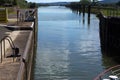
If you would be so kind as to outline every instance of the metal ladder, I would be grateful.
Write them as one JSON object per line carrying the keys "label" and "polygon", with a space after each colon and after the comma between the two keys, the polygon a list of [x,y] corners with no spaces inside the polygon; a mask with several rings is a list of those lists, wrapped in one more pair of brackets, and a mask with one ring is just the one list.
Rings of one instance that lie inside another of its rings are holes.
{"label": "metal ladder", "polygon": [[19,53],[19,48],[16,47],[11,37],[9,36],[5,36],[2,40],[1,38],[0,44],[1,42],[0,48],[1,46],[1,64],[3,61],[3,53],[4,55],[4,59],[6,55],[5,49],[5,45],[6,39],[9,43],[13,53],[12,54],[11,56],[13,57],[13,63],[16,56],[17,57]]}

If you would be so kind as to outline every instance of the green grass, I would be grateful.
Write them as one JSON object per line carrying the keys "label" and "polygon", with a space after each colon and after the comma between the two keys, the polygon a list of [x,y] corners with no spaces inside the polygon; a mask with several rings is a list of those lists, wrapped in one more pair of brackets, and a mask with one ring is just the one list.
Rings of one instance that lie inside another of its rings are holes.
{"label": "green grass", "polygon": [[[14,7],[7,7],[8,14],[16,14],[16,10],[15,12]],[[1,6],[0,6],[0,8],[6,8]]]}
{"label": "green grass", "polygon": [[108,16],[120,16],[120,10],[116,10],[110,9],[112,10],[101,9],[101,13],[102,11],[103,15]]}
{"label": "green grass", "polygon": [[100,8],[95,7],[91,9],[91,12],[97,14],[100,12],[103,12],[101,13],[105,16],[120,16],[120,9],[118,9],[110,7]]}

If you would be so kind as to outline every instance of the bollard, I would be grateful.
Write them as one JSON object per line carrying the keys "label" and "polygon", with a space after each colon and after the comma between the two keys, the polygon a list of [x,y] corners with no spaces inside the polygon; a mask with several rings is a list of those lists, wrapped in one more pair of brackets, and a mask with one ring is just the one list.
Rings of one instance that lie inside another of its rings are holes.
{"label": "bollard", "polygon": [[1,43],[1,64],[2,62],[2,41]]}
{"label": "bollard", "polygon": [[28,76],[27,71],[27,63],[25,59],[23,57],[22,59],[23,64],[24,62],[25,68],[25,74],[26,72],[25,76],[26,74],[26,79],[24,80],[27,80],[28,77],[27,74]]}

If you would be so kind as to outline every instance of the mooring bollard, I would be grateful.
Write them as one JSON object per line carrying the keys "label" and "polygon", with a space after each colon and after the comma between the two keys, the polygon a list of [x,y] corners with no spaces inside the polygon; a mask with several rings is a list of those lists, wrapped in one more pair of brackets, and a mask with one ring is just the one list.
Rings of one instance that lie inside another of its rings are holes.
{"label": "mooring bollard", "polygon": [[23,57],[22,59],[23,64],[24,62],[25,67],[25,71],[26,75],[25,73],[26,77],[25,75],[26,79],[25,80],[29,79],[28,78],[27,74],[28,76],[27,71],[27,63],[25,59]]}

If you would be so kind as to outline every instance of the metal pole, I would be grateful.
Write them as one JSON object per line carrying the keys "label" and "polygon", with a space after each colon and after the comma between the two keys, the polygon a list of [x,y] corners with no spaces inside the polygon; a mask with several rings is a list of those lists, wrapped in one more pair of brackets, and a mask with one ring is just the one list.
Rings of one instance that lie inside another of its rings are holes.
{"label": "metal pole", "polygon": [[5,57],[5,40],[3,41],[4,45],[3,43],[4,51],[4,59]]}
{"label": "metal pole", "polygon": [[19,17],[19,10],[17,10],[17,23],[18,25]]}
{"label": "metal pole", "polygon": [[1,42],[1,64],[2,62],[2,40]]}
{"label": "metal pole", "polygon": [[15,46],[14,45],[13,47],[11,42],[13,41],[10,42],[11,39],[10,38],[5,40],[9,40],[8,41],[12,49],[13,53],[13,61],[14,63],[15,52],[14,48],[15,50]]}
{"label": "metal pole", "polygon": [[27,80],[28,78],[27,74],[28,76],[27,71],[27,63],[25,59],[23,57],[22,62],[24,63],[25,67],[25,71],[26,75],[25,73],[26,77],[25,75],[26,79]]}
{"label": "metal pole", "polygon": [[28,79],[27,72],[27,62],[25,62],[25,66],[26,74],[26,80]]}
{"label": "metal pole", "polygon": [[35,43],[35,36],[36,28],[35,30],[36,24],[35,26],[36,22],[35,20],[36,20],[34,17],[34,30],[33,28],[34,36],[34,45]]}
{"label": "metal pole", "polygon": [[89,5],[88,8],[88,17],[90,17],[91,9],[91,5]]}
{"label": "metal pole", "polygon": [[100,80],[102,80],[101,76],[100,75]]}

